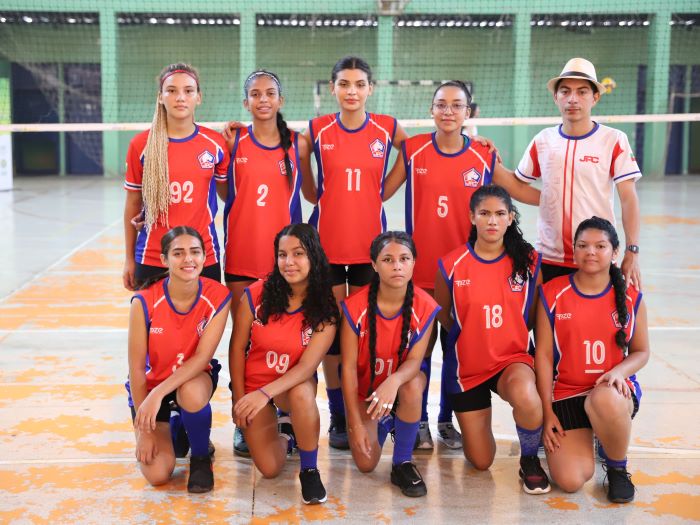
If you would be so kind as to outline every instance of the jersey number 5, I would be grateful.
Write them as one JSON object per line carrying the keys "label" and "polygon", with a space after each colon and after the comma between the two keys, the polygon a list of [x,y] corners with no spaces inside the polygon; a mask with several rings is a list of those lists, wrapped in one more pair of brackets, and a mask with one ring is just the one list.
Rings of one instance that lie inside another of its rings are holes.
{"label": "jersey number 5", "polygon": [[439,196],[438,201],[437,213],[438,217],[443,218],[447,217],[448,213],[448,197],[444,195],[443,196]]}

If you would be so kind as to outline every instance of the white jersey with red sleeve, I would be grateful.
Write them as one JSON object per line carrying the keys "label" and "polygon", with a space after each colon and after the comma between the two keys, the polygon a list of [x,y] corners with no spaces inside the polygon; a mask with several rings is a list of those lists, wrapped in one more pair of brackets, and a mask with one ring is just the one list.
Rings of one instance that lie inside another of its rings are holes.
{"label": "white jersey with red sleeve", "polygon": [[575,231],[580,222],[593,216],[604,218],[615,224],[613,186],[627,180],[637,180],[642,176],[625,132],[595,123],[593,129],[586,135],[575,137],[564,134],[561,126],[547,128],[535,136],[521,160],[515,173],[520,180],[530,183],[538,179],[542,180],[538,220],[538,238],[536,246],[542,255],[545,263],[575,268],[573,257],[573,239]]}
{"label": "white jersey with red sleeve", "polygon": [[390,116],[367,113],[365,121],[358,129],[348,129],[343,126],[338,113],[315,118],[309,122],[309,131],[312,141],[318,170],[318,202],[309,221],[318,230],[322,246],[331,264],[357,264],[370,262],[369,251],[371,241],[386,228],[386,219],[382,203],[385,176],[397,125],[396,119]]}
{"label": "white jersey with red sleeve", "polygon": [[[349,325],[358,337],[357,373],[358,377],[358,397],[363,400],[368,396],[371,378],[370,361],[368,310],[369,285],[361,288],[341,302],[342,311]],[[379,310],[376,316],[376,343],[375,378],[371,386],[372,391],[399,368],[400,359],[399,350],[403,320],[401,311],[391,317],[384,316]],[[408,353],[423,336],[434,320],[440,308],[432,297],[415,285],[407,343],[405,354]]]}
{"label": "white jersey with red sleeve", "polygon": [[[615,292],[611,283],[598,295],[587,295],[577,290],[573,274],[555,278],[541,286],[540,296],[553,331],[554,380],[553,397],[554,401],[587,394],[595,385],[596,380],[623,360],[627,354],[616,344],[615,335],[622,326],[615,304]],[[624,323],[624,329],[628,342],[634,334],[637,312],[643,295],[633,287],[628,287],[626,293],[626,303],[628,316]],[[626,380],[639,399],[641,395],[641,391],[634,375]]]}
{"label": "white jersey with red sleeve", "polygon": [[[169,139],[168,156],[170,203],[168,210],[168,226],[158,223],[140,230],[137,236],[135,251],[135,259],[137,263],[153,266],[162,267],[160,256],[160,240],[170,228],[177,226],[188,226],[197,230],[203,238],[207,266],[218,263],[219,259],[219,247],[214,220],[218,207],[215,183],[226,183],[230,156],[223,138],[219,133],[196,124],[194,134],[181,139]],[[149,129],[135,136],[130,143],[127,158],[127,165],[124,188],[128,191],[141,191],[143,176],[144,155]]]}
{"label": "white jersey with red sleeve", "polygon": [[473,142],[465,135],[463,149],[450,155],[439,150],[434,132],[411,137],[402,143],[402,152],[406,175],[405,207],[406,231],[412,235],[418,252],[413,277],[415,284],[426,289],[433,289],[437,270],[438,259],[456,247],[466,243],[470,235],[471,225],[469,206],[471,197],[478,188],[491,183],[495,160],[495,152],[490,154],[487,147]]}

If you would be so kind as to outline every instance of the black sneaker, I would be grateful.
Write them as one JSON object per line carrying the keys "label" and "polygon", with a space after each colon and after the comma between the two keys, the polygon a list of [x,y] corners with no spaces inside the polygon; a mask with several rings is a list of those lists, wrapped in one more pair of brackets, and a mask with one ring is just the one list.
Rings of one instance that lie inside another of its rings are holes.
{"label": "black sneaker", "polygon": [[319,471],[315,468],[301,470],[299,475],[302,491],[302,498],[305,504],[319,504],[325,502],[327,499],[327,494],[325,488],[322,483]]}
{"label": "black sneaker", "polygon": [[214,486],[214,480],[212,462],[210,456],[192,456],[190,459],[190,469],[187,487],[189,493],[203,493],[211,491]]}
{"label": "black sneaker", "polygon": [[391,473],[391,482],[399,487],[404,495],[411,497],[419,497],[427,495],[427,488],[423,479],[415,464],[409,461],[407,461],[399,465],[393,465]]}
{"label": "black sneaker", "polygon": [[606,474],[608,489],[607,498],[614,503],[627,503],[633,501],[635,496],[635,487],[631,480],[631,475],[627,472],[626,468],[615,468],[604,465],[604,469],[607,473]]}
{"label": "black sneaker", "polygon": [[519,475],[523,483],[523,490],[529,494],[543,494],[549,492],[551,488],[548,477],[541,465],[538,456],[535,455],[531,456],[522,456],[520,459],[520,466]]}
{"label": "black sneaker", "polygon": [[294,430],[292,425],[290,416],[287,415],[279,417],[278,422],[278,433],[283,436],[287,438],[287,455],[291,456],[298,451],[295,436]]}
{"label": "black sneaker", "polygon": [[236,427],[234,432],[233,441],[233,451],[234,455],[242,457],[250,458],[250,454],[249,449],[244,437],[242,430],[238,427]]}
{"label": "black sneaker", "polygon": [[329,445],[333,448],[343,450],[349,450],[349,444],[347,432],[345,415],[340,414],[331,414],[329,430]]}

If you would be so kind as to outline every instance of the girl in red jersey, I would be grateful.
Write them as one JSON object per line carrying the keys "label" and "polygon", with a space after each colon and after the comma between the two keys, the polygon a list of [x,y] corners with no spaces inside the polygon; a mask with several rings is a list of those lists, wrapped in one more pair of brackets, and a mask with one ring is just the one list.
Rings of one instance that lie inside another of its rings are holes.
{"label": "girl in red jersey", "polygon": [[169,480],[174,468],[176,454],[169,424],[171,409],[178,410],[191,447],[191,455],[188,491],[196,493],[210,491],[214,484],[212,465],[209,453],[209,440],[212,416],[209,401],[216,387],[220,365],[213,357],[227,321],[231,295],[226,287],[214,281],[200,276],[205,260],[204,241],[194,228],[178,226],[161,237],[161,262],[167,269],[164,275],[152,279],[131,300],[128,343],[129,379],[127,386],[137,442],[136,455],[142,474],[153,485],[161,485]]}
{"label": "girl in red jersey", "polygon": [[495,392],[511,405],[521,448],[520,471],[524,491],[533,495],[550,491],[549,482],[537,456],[542,430],[542,407],[537,393],[532,356],[528,353],[529,325],[533,315],[536,285],[541,282],[539,256],[531,245],[525,241],[519,228],[519,216],[507,191],[499,186],[483,186],[474,193],[470,201],[472,227],[468,243],[450,252],[439,260],[440,271],[436,279],[435,296],[442,309],[439,320],[450,331],[445,359],[449,368],[451,399],[462,434],[464,455],[479,470],[488,469],[493,462],[496,446],[491,427],[491,392]]}
{"label": "girl in red jersey", "polygon": [[[194,110],[201,102],[198,72],[188,64],[171,64],[160,73],[155,113],[151,129],[135,135],[129,146],[125,185],[127,192],[124,214],[124,224],[126,256],[122,281],[127,289],[133,290],[147,278],[160,274],[164,270],[160,257],[160,239],[172,226],[187,225],[196,229],[204,239],[205,260],[202,275],[220,281],[219,247],[214,221],[217,210],[216,186],[223,198],[226,194],[225,186],[229,157],[224,140],[219,133],[194,123]],[[144,211],[145,226],[139,230],[134,228],[132,220]]]}
{"label": "girl in red jersey", "polygon": [[[421,256],[416,262],[414,278],[416,284],[432,295],[439,258],[458,246],[465,246],[472,228],[468,211],[471,196],[480,187],[493,182],[505,188],[515,198],[525,203],[538,205],[540,191],[520,181],[498,161],[493,146],[482,139],[465,136],[463,127],[470,114],[471,93],[464,82],[453,80],[441,84],[434,92],[430,111],[435,123],[435,131],[410,137],[402,145],[402,154],[398,157],[387,179],[383,200],[389,199],[406,180],[405,211],[406,231],[412,235]],[[438,436],[448,448],[461,448],[461,436],[452,424],[452,409],[446,387],[448,370],[443,359],[441,386],[440,411],[438,418]],[[433,449],[428,423],[427,404],[428,391],[426,387],[417,449]],[[440,334],[443,349],[446,348],[446,331],[442,327]],[[431,353],[437,335],[435,332],[427,353]],[[428,357],[428,373],[430,373],[430,358]]]}
{"label": "girl in red jersey", "polygon": [[302,496],[305,504],[323,503],[327,497],[317,467],[317,456],[320,421],[316,398],[317,381],[314,373],[334,339],[339,314],[330,283],[330,271],[316,231],[307,224],[293,224],[282,229],[275,238],[274,245],[277,263],[266,280],[257,282],[247,288],[237,311],[229,353],[229,364],[233,387],[233,421],[243,430],[253,461],[265,478],[276,477],[285,465],[289,436],[278,432],[278,421],[275,405],[290,413],[300,457]]}
{"label": "girl in red jersey", "polygon": [[580,223],[574,235],[574,260],[578,269],[574,274],[555,278],[541,287],[537,318],[535,362],[538,388],[544,409],[544,430],[543,439],[550,473],[554,482],[567,492],[578,491],[594,475],[593,433],[604,447],[609,500],[618,504],[633,501],[635,489],[626,467],[632,420],[639,408],[641,390],[634,374],[647,363],[650,354],[648,337],[646,308],[641,293],[634,287],[627,287],[621,271],[614,263],[619,247],[619,240],[613,225],[605,219],[593,217]]}
{"label": "girl in red jersey", "polygon": [[[391,482],[400,487],[403,494],[412,497],[424,496],[427,492],[426,485],[411,458],[420,418],[422,394],[427,378],[421,367],[435,316],[440,309],[430,295],[414,285],[412,279],[416,255],[416,248],[410,236],[404,232],[386,232],[375,238],[369,250],[374,274],[371,283],[341,302],[345,319],[343,323],[341,340],[342,354],[342,381],[349,427],[350,446],[355,463],[362,472],[372,472],[379,462],[382,447],[394,419],[395,436]],[[395,417],[389,415],[398,399]]]}
{"label": "girl in red jersey", "polygon": [[[332,70],[330,89],[339,106],[339,112],[311,119],[305,135],[313,146],[317,167],[317,204],[309,222],[317,228],[325,252],[331,264],[334,295],[338,301],[359,288],[369,283],[373,273],[368,250],[373,239],[387,227],[382,202],[385,176],[392,147],[401,145],[407,136],[394,117],[366,112],[366,103],[373,90],[372,72],[368,64],[360,57],[348,56],[339,60]],[[337,340],[323,364],[331,415],[329,442],[333,448],[348,449],[344,408],[338,369],[340,362]]]}

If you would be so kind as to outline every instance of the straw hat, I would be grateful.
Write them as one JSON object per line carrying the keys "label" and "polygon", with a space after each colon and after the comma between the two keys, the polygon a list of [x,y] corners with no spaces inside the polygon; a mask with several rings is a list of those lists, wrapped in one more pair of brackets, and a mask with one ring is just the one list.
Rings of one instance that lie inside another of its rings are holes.
{"label": "straw hat", "polygon": [[555,85],[560,79],[571,78],[587,80],[593,83],[601,94],[606,92],[606,87],[601,83],[597,81],[597,78],[595,68],[591,62],[583,58],[572,58],[567,62],[559,76],[553,78],[548,81],[547,86],[548,90],[552,93],[554,93]]}

